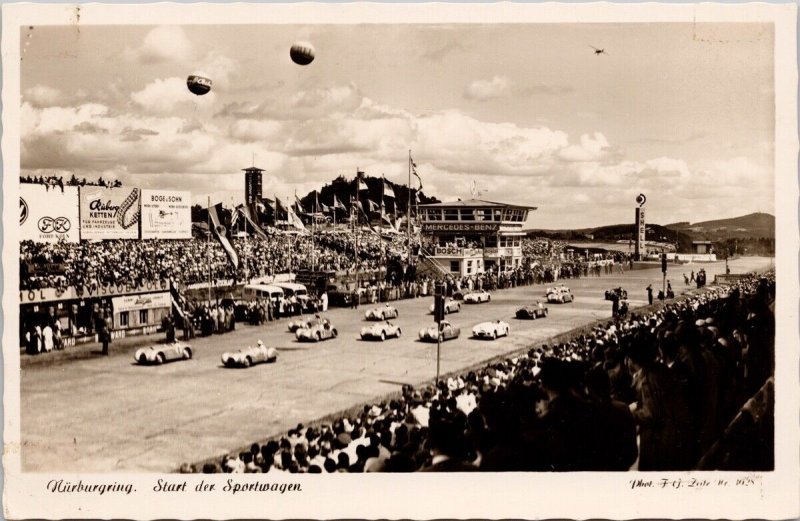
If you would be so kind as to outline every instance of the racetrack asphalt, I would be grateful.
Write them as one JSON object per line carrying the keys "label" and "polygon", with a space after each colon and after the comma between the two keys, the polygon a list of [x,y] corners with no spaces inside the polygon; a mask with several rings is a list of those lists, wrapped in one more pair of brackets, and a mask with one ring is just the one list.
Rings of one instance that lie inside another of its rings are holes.
{"label": "racetrack asphalt", "polygon": [[[428,309],[434,299],[428,297],[391,302],[401,313],[393,322],[401,325],[403,337],[382,342],[359,340],[367,305],[357,310],[333,307],[325,314],[338,330],[338,338],[317,343],[298,343],[287,328],[287,319],[260,326],[238,326],[236,332],[191,340],[194,359],[155,366],[135,365],[131,348],[109,355],[23,366],[20,391],[22,471],[32,472],[174,472],[182,462],[197,462],[285,432],[294,426],[400,390],[403,384],[417,385],[433,380],[436,372],[436,344],[418,342],[418,330],[434,323]],[[504,354],[521,351],[594,320],[610,318],[612,305],[602,297],[605,290],[619,286],[627,289],[631,308],[647,305],[645,287],[652,283],[656,293],[661,286],[661,271],[656,268],[564,281],[572,290],[576,301],[570,304],[549,304],[548,318],[526,321],[514,319],[515,309],[544,298],[545,285],[527,286],[493,292],[491,303],[468,305],[446,318],[461,328],[461,337],[441,344],[441,374],[452,372]],[[225,369],[220,362],[221,353],[254,344],[259,339],[279,350],[278,362],[244,369]],[[669,278],[677,295],[688,290],[681,274],[705,268],[709,282],[726,268],[724,262],[670,266]],[[501,319],[511,324],[511,335],[493,341],[470,339],[471,327],[480,322]],[[747,256],[730,262],[732,274],[769,268],[772,259]]]}

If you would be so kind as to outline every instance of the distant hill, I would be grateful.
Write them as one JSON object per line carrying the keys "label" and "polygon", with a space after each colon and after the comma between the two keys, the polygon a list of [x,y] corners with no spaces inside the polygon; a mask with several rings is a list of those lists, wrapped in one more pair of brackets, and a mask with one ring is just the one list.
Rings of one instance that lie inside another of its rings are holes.
{"label": "distant hill", "polygon": [[688,234],[696,240],[720,240],[749,238],[753,239],[762,238],[775,238],[775,216],[765,213],[753,213],[748,215],[732,218],[706,221],[689,224],[684,222],[667,225],[667,228]]}

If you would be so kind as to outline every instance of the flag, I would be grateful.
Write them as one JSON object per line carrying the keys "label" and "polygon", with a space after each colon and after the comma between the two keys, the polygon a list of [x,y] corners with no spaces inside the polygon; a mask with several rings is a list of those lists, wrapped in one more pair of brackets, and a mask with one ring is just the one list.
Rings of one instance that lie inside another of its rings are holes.
{"label": "flag", "polygon": [[346,210],[345,206],[343,204],[338,198],[335,194],[332,207],[334,210],[337,209]]}
{"label": "flag", "polygon": [[357,171],[357,188],[359,192],[366,190],[370,190],[362,177],[362,175],[365,173],[361,171]]}
{"label": "flag", "polygon": [[302,214],[303,214],[307,213],[304,208],[300,200],[295,193],[295,202],[297,213]]}
{"label": "flag", "polygon": [[367,202],[369,207],[369,211],[372,212],[378,212],[380,211],[380,207],[376,203],[369,199],[367,199]]}
{"label": "flag", "polygon": [[300,230],[307,231],[305,226],[302,221],[297,215],[289,206],[282,203],[277,199],[276,200],[281,206],[285,207],[287,216],[287,220],[290,225]]}
{"label": "flag", "polygon": [[[371,231],[377,235],[379,235],[378,231],[373,227],[370,221],[369,217],[365,211],[363,205],[358,201],[356,205],[361,216],[362,215],[368,226]],[[376,204],[368,200],[371,204],[377,206]],[[358,216],[357,221],[358,223]]]}
{"label": "flag", "polygon": [[209,215],[212,225],[212,231],[217,240],[219,241],[226,253],[230,261],[236,269],[239,267],[239,261],[238,256],[232,245],[228,239],[227,234],[228,230],[221,223],[219,213],[222,208],[222,203],[217,204],[209,209]]}
{"label": "flag", "polygon": [[257,200],[255,203],[255,207],[257,211],[262,213],[266,212],[267,206],[263,201],[264,200]]}
{"label": "flag", "polygon": [[411,158],[411,170],[412,174],[416,177],[419,182],[419,187],[420,191],[423,187],[423,184],[421,178],[417,172],[416,169],[416,163]]}
{"label": "flag", "polygon": [[396,198],[392,187],[388,184],[387,183],[385,179],[383,181],[383,195],[384,197],[388,197],[394,199]]}
{"label": "flag", "polygon": [[230,225],[230,228],[233,229],[238,221],[240,210],[243,205],[239,204],[241,205],[236,206],[232,214]]}
{"label": "flag", "polygon": [[258,216],[257,210],[258,202],[242,206],[240,211],[242,216],[249,225],[253,232],[261,238],[266,239],[267,235],[260,226]]}
{"label": "flag", "polygon": [[332,209],[330,206],[326,205],[323,203],[319,203],[322,211],[324,213],[330,213]]}

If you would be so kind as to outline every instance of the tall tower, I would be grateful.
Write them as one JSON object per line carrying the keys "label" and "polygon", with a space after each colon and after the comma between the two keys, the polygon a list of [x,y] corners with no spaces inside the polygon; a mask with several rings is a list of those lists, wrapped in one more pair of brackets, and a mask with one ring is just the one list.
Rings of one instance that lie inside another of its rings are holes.
{"label": "tall tower", "polygon": [[262,195],[262,174],[264,170],[254,167],[243,169],[245,173],[245,204],[252,204],[261,201]]}

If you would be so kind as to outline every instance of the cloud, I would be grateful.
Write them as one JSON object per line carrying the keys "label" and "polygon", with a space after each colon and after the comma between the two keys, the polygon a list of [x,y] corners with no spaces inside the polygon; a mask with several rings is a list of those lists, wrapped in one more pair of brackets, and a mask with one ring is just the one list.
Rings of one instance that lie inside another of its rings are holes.
{"label": "cloud", "polygon": [[180,62],[189,60],[192,55],[192,45],[184,31],[180,26],[159,26],[148,32],[140,47],[133,49],[126,49],[125,55],[129,60],[138,62],[142,64],[154,64],[166,62]]}
{"label": "cloud", "polygon": [[192,105],[196,107],[210,108],[214,103],[216,96],[213,90],[207,94],[200,96],[192,94],[187,88],[185,79],[173,77],[164,79],[157,79],[147,84],[142,90],[131,93],[130,97],[133,102],[147,112],[166,115],[173,113],[183,105]]}
{"label": "cloud", "polygon": [[46,107],[58,105],[63,99],[63,95],[60,90],[44,85],[36,85],[36,86],[26,89],[23,95],[23,100],[28,102],[35,107]]}
{"label": "cloud", "polygon": [[559,156],[566,161],[596,161],[602,158],[609,147],[609,143],[602,133],[596,132],[592,135],[586,134],[581,135],[580,139],[580,143],[562,148],[559,152]]}
{"label": "cloud", "polygon": [[509,78],[502,76],[495,76],[490,80],[474,80],[467,86],[463,94],[464,98],[475,101],[486,101],[507,96],[511,94],[513,84]]}
{"label": "cloud", "polygon": [[289,96],[273,96],[259,104],[247,101],[227,103],[217,115],[236,118],[257,118],[287,120],[306,120],[331,117],[337,114],[347,114],[361,107],[363,96],[354,83],[344,84],[305,90],[300,90]]}

